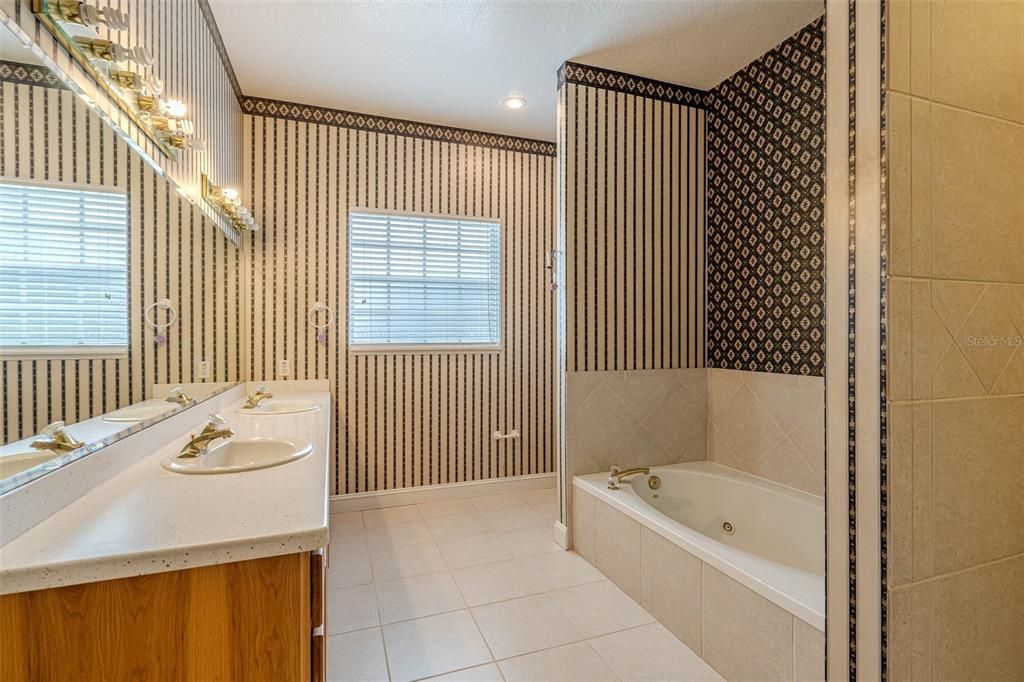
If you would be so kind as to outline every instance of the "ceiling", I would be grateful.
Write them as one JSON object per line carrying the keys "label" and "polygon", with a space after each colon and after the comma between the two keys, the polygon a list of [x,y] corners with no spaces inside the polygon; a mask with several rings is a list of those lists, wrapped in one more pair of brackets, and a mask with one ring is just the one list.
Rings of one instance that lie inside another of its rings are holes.
{"label": "ceiling", "polygon": [[[273,98],[360,112],[548,140],[555,138],[556,70],[566,59],[707,90],[784,40],[823,12],[823,0],[626,0],[599,2],[588,0],[420,0],[415,2],[379,0],[210,0],[234,68],[246,95]],[[525,96],[527,108],[509,112],[500,103],[509,94]]]}

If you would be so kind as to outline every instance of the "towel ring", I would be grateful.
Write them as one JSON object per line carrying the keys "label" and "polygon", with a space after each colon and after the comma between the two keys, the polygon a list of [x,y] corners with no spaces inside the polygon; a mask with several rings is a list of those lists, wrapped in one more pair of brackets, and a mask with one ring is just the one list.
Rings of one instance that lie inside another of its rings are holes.
{"label": "towel ring", "polygon": [[[144,311],[144,318],[147,323],[155,329],[160,330],[169,328],[175,324],[178,318],[178,314],[170,299],[165,298],[157,301],[146,307]],[[154,318],[157,310],[169,311],[169,318],[167,322],[163,324],[159,324]]]}
{"label": "towel ring", "polygon": [[[335,318],[334,312],[325,304],[321,302],[317,302],[308,310],[307,319],[310,326],[319,331],[324,330],[333,325]],[[321,312],[327,312],[327,321],[322,324],[316,324],[315,319],[316,315]]]}

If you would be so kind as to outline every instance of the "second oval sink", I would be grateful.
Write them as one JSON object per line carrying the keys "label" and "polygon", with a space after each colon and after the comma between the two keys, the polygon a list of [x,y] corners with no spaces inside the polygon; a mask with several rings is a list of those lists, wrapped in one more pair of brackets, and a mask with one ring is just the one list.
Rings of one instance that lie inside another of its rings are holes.
{"label": "second oval sink", "polygon": [[275,399],[269,399],[254,408],[249,409],[240,408],[236,411],[240,414],[255,415],[271,415],[288,414],[315,411],[320,409],[320,404],[312,401],[303,400]]}
{"label": "second oval sink", "polygon": [[131,423],[143,421],[171,411],[178,406],[161,400],[159,401],[148,401],[135,405],[125,407],[102,416],[103,420],[108,422],[123,423]]}
{"label": "second oval sink", "polygon": [[277,466],[303,458],[312,451],[312,445],[306,442],[275,438],[241,438],[230,440],[210,449],[207,453],[194,458],[168,457],[162,464],[165,469],[176,473],[197,474],[214,474],[240,472]]}

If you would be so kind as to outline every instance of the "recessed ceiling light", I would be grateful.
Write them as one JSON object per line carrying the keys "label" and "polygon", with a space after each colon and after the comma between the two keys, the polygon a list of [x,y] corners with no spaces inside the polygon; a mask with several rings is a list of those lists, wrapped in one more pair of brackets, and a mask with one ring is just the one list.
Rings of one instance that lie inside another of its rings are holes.
{"label": "recessed ceiling light", "polygon": [[502,103],[507,109],[516,110],[524,108],[527,103],[524,97],[518,96],[511,96],[504,99]]}

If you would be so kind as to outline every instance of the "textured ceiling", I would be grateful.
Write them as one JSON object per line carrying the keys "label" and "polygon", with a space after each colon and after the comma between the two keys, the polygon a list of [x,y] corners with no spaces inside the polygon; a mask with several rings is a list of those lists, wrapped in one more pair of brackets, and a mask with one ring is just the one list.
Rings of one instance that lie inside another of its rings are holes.
{"label": "textured ceiling", "polygon": [[[563,61],[570,60],[708,90],[804,26],[823,11],[823,0],[702,0],[597,2],[578,0],[540,2],[481,0],[422,0],[418,2],[273,0],[210,0],[244,94],[487,131],[551,140],[555,138],[556,70]],[[502,108],[500,100],[512,93],[524,95],[529,105],[516,113]]]}

